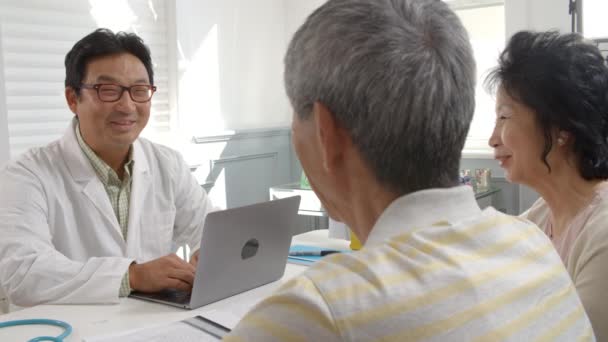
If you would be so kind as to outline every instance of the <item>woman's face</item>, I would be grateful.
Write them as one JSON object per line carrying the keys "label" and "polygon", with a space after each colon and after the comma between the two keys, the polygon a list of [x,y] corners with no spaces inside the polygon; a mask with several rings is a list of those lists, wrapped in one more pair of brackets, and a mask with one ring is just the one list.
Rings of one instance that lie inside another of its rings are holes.
{"label": "woman's face", "polygon": [[[533,187],[541,178],[546,176],[549,171],[541,159],[545,142],[542,131],[536,120],[536,113],[530,108],[525,105],[514,100],[500,87],[497,92],[496,113],[496,122],[494,130],[489,140],[489,145],[494,148],[494,156],[504,170],[506,179],[511,182],[525,184]],[[547,157],[548,164],[554,166],[551,162],[552,152]]]}

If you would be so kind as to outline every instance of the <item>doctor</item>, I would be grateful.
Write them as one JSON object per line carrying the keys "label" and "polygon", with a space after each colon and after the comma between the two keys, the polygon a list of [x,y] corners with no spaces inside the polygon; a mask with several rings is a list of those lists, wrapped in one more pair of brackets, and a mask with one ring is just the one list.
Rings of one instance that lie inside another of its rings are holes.
{"label": "doctor", "polygon": [[183,261],[174,254],[176,246],[186,243],[194,250],[198,248],[206,215],[212,208],[210,201],[191,174],[188,167],[177,152],[139,137],[150,116],[150,102],[155,90],[150,51],[138,36],[121,32],[115,34],[107,29],[98,29],[77,42],[65,58],[66,75],[65,96],[69,107],[75,116],[62,138],[44,147],[33,149],[6,165],[0,173],[0,285],[13,305],[28,306],[49,303],[115,303],[132,290],[155,291],[165,288],[191,289],[198,254],[193,255],[192,264]]}

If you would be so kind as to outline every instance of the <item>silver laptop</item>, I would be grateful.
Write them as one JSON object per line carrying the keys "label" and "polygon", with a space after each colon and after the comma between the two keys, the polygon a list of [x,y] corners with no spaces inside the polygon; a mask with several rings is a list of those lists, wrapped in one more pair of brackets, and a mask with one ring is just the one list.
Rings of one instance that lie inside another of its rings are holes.
{"label": "silver laptop", "polygon": [[196,270],[192,292],[169,289],[156,293],[133,292],[130,297],[157,302],[190,309],[194,309],[202,306],[277,280],[283,276],[285,269],[294,225],[296,221],[301,196],[295,196],[247,206],[209,213],[206,218],[200,250],[199,261]]}

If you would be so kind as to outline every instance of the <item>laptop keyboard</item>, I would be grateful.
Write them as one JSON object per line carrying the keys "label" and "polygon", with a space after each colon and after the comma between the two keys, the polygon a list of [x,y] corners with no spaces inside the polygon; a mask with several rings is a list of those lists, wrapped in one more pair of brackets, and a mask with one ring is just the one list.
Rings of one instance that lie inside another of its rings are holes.
{"label": "laptop keyboard", "polygon": [[148,297],[159,300],[163,300],[180,304],[189,304],[191,297],[191,292],[184,291],[175,289],[165,289],[160,292],[148,295]]}

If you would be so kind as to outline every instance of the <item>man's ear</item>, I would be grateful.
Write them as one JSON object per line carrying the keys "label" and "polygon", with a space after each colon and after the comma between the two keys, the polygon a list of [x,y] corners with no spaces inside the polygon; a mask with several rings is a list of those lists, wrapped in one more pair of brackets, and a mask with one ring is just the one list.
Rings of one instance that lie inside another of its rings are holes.
{"label": "man's ear", "polygon": [[320,147],[322,164],[325,171],[331,173],[342,159],[347,141],[346,142],[347,136],[344,130],[336,120],[334,114],[323,104],[319,102],[315,102],[313,105],[313,117],[315,124],[315,137]]}
{"label": "man's ear", "polygon": [[75,90],[71,87],[66,87],[65,90],[65,97],[68,105],[71,111],[77,116],[77,111],[78,95],[77,95]]}

